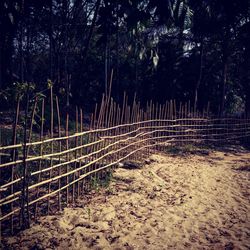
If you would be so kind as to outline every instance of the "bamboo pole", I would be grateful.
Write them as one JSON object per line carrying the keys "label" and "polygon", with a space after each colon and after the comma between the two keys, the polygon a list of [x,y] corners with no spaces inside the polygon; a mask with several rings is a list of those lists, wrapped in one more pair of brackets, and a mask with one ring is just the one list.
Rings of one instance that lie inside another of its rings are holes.
{"label": "bamboo pole", "polygon": [[[40,134],[40,140],[42,140],[44,135],[44,120],[45,122],[44,115],[44,111],[45,107],[44,103],[44,99],[42,99],[41,110],[41,117]],[[39,163],[39,167],[38,184],[41,180],[41,176],[42,162],[40,158]],[[35,219],[37,218],[38,208],[38,203],[35,203]],[[40,147],[40,154],[42,157],[43,153],[43,144],[41,144]],[[37,187],[36,196],[36,200],[39,196],[39,191],[40,193],[39,187]]]}
{"label": "bamboo pole", "polygon": [[[13,135],[12,144],[15,145],[17,141],[17,128],[19,117],[20,103],[20,99],[18,96],[17,102],[15,115],[13,129]],[[14,173],[16,165],[14,164],[15,165],[11,166],[11,180],[13,183],[14,179]],[[14,226],[14,218],[15,217],[11,216],[11,234],[13,234]],[[12,161],[16,161],[16,149],[13,149],[12,154]],[[11,188],[11,194],[15,193],[14,192],[14,186],[12,183],[10,190]],[[11,212],[13,209],[13,203],[11,203]]]}
{"label": "bamboo pole", "polygon": [[[97,103],[96,103],[93,116],[93,129],[96,129],[97,127],[97,111],[98,107]],[[100,176],[98,172],[94,175],[94,177],[97,183],[99,183]],[[95,151],[99,148],[96,147],[99,145],[94,144],[91,150],[91,152]],[[94,133],[93,136],[93,141],[95,141],[98,136],[98,133]],[[98,167],[99,166],[95,163],[94,165],[93,163],[92,169],[97,169]],[[97,156],[93,158],[93,159],[97,158]]]}
{"label": "bamboo pole", "polygon": [[[59,101],[57,95],[56,97],[56,108],[57,112],[58,128],[58,137],[61,137],[61,121],[60,114]],[[59,190],[58,195],[58,206],[60,212],[62,208],[61,203],[61,193]],[[59,152],[63,151],[62,150],[62,144],[60,140],[59,142]],[[58,187],[60,191],[61,188],[61,179],[58,179]],[[60,166],[58,169],[58,175],[60,176],[62,172],[62,170]],[[61,158],[59,155],[59,165],[61,162]]]}
{"label": "bamboo pole", "polygon": [[[0,221],[0,249],[2,246],[2,221]],[[0,129],[0,145],[2,145],[2,135],[1,126]],[[2,216],[2,207],[0,207],[0,219]],[[0,168],[0,181],[2,178],[2,172]],[[0,164],[1,166],[2,158],[1,153],[0,155]],[[1,191],[2,191],[0,188],[0,201],[2,198]]]}
{"label": "bamboo pole", "polygon": [[[66,136],[58,138],[56,137],[48,139],[41,141],[33,142],[25,144],[28,146],[32,146],[39,145],[43,143],[47,143],[56,142],[56,141],[70,139],[84,135],[87,135],[91,133],[101,132],[108,131],[113,129],[117,129],[119,127],[125,127],[140,124],[156,122],[161,122],[161,120],[160,120],[154,119],[156,120],[141,121],[137,123],[129,124],[123,124],[113,127],[99,129],[88,131],[83,131],[83,133],[79,133],[70,135],[71,136]],[[19,148],[23,147],[23,144],[18,144],[14,145],[4,146],[0,147],[0,151],[2,150],[6,150],[15,148]],[[191,120],[202,121],[206,121],[207,119],[198,118],[194,118]],[[216,121],[227,120],[222,118],[220,119],[216,118],[215,119],[211,119],[212,121]],[[180,121],[180,119],[169,119],[170,122],[175,122]],[[235,119],[235,121],[240,121],[240,119]],[[229,120],[231,121],[234,119],[230,118]],[[169,120],[164,120],[164,122],[167,122]],[[221,126],[225,126],[225,124],[221,124]],[[0,168],[2,166],[1,164]],[[238,125],[240,124],[235,124]],[[7,164],[10,165],[12,164]]]}
{"label": "bamboo pole", "polygon": [[[98,174],[105,170],[114,166],[123,159],[131,157],[134,159],[135,153],[141,154],[143,148],[155,148],[164,143],[175,143],[179,141],[191,143],[191,142],[208,141],[217,140],[221,141],[223,134],[227,135],[228,140],[245,136],[246,127],[243,123],[243,119],[235,119],[235,125],[230,133],[228,130],[222,131],[228,128],[227,122],[229,118],[223,120],[224,122],[215,127],[216,131],[216,135],[210,135],[216,137],[212,140],[207,134],[207,126],[204,112],[200,114],[196,112],[197,119],[192,119],[188,118],[189,114],[187,104],[183,106],[183,119],[178,118],[174,101],[172,106],[173,112],[169,117],[174,117],[171,121],[166,120],[163,114],[168,113],[167,106],[165,112],[165,107],[157,104],[153,106],[152,111],[149,121],[143,121],[145,116],[143,112],[140,108],[140,104],[136,103],[131,107],[126,107],[125,126],[121,126],[118,121],[123,119],[119,115],[119,108],[111,98],[110,105],[105,108],[110,111],[105,115],[107,129],[103,130],[99,130],[99,128],[96,124],[96,113],[92,116],[91,127],[95,132],[90,133],[93,137],[93,143],[95,143],[96,137],[102,133],[106,134],[104,141],[107,145],[104,150],[101,144],[91,144],[91,149],[88,155],[84,155],[85,158],[89,157],[90,161],[84,165],[80,163],[78,167],[64,173],[58,173],[58,175],[37,183],[28,187],[29,191],[42,185],[56,181],[60,182],[61,178],[72,176],[76,177],[61,188],[59,184],[57,190],[52,190],[42,197],[38,197],[34,200],[30,202],[30,206],[43,199],[50,199],[55,193],[59,195],[61,191],[75,185],[88,176]],[[67,148],[76,154],[75,159],[58,164],[50,166],[50,172],[57,167],[59,172],[64,163],[68,165],[72,163],[81,162],[83,158],[82,153],[79,157],[79,151],[83,151],[82,142],[80,146],[76,145],[72,148]],[[18,194],[13,194],[1,200],[1,207],[5,201],[13,202]],[[83,137],[82,128],[79,134],[77,130],[74,137],[78,145],[78,139]],[[108,163],[98,168],[92,167],[108,158]],[[196,137],[190,140],[191,132],[196,129]],[[173,129],[178,128],[178,126],[182,128],[181,132]],[[44,172],[39,167],[39,175]],[[11,217],[17,209],[9,213]],[[31,161],[39,160],[41,162],[41,158],[36,158]],[[137,134],[128,138],[126,136],[134,134],[133,133]],[[6,218],[5,214],[0,220],[1,221]],[[92,165],[87,173],[85,170]],[[167,131],[171,131],[170,134],[165,135]],[[172,124],[166,127],[166,123]],[[192,126],[189,124],[196,121]],[[53,152],[50,155],[58,154]],[[248,123],[244,119],[244,124]],[[66,149],[66,154],[70,153]],[[159,128],[165,127],[165,130]],[[97,123],[99,125],[99,117]],[[118,139],[123,137],[126,139]],[[111,142],[107,142],[110,138]],[[11,201],[11,197],[15,198]],[[29,206],[28,202],[25,206]],[[44,143],[39,144],[44,146]],[[126,145],[124,147],[119,145]],[[125,154],[120,153],[125,152]]]}
{"label": "bamboo pole", "polygon": [[[72,202],[75,203],[78,198],[79,192],[78,188],[79,186],[77,182],[73,185],[72,186]],[[76,106],[75,117],[75,133],[78,133],[78,109]],[[78,137],[75,137],[75,147],[78,147]],[[74,157],[76,160],[78,155],[77,153],[77,149],[74,153]],[[75,172],[73,176],[73,180],[77,179],[76,178],[77,172]],[[74,167],[74,169],[77,169],[77,162],[75,162]]]}
{"label": "bamboo pole", "polygon": [[[66,151],[69,150],[69,108],[67,104],[66,122],[65,132],[66,136]],[[66,206],[68,206],[69,202],[69,193],[70,191],[68,186],[69,182],[69,177],[67,174],[66,179],[66,187],[67,185],[66,192]],[[69,171],[69,164],[66,164],[66,173],[70,172]],[[66,162],[69,162],[69,151],[66,156]]]}
{"label": "bamboo pole", "polygon": [[[54,115],[53,98],[53,86],[51,86],[50,89],[50,113],[51,111],[50,118],[50,135],[52,139],[54,136],[54,132],[53,134],[54,128]],[[50,200],[48,197],[47,204],[47,214],[50,214]],[[54,150],[54,144],[52,140],[50,147],[51,145],[51,153],[53,156]],[[52,192],[51,191],[51,182],[49,182],[48,185],[48,193]],[[50,163],[50,167],[54,166],[53,165],[53,158],[51,158]],[[52,169],[49,173],[49,177],[51,180],[52,176]]]}
{"label": "bamboo pole", "polygon": [[29,228],[30,224],[29,205],[29,192],[28,188],[29,184],[29,175],[28,177],[29,172],[28,165],[26,161],[27,157],[27,128],[28,118],[29,98],[29,84],[25,95],[26,102],[25,113],[24,131],[23,140],[23,161],[22,159],[23,168],[22,177],[23,175],[22,189],[20,192],[21,196],[20,213],[22,224],[21,222],[22,229],[24,229]]}
{"label": "bamboo pole", "polygon": [[[30,127],[29,130],[28,143],[30,143],[32,141],[33,127],[35,114],[38,100],[38,97],[36,97],[35,100],[35,102],[33,106],[31,117]],[[27,156],[29,153],[29,147],[27,147]]]}
{"label": "bamboo pole", "polygon": [[[188,116],[188,103],[186,102],[184,106],[184,117],[187,118]],[[189,122],[187,122],[187,126],[189,126]]]}
{"label": "bamboo pole", "polygon": [[[58,177],[54,177],[56,178],[52,178],[54,179],[50,181],[52,181],[58,179]],[[36,184],[35,186],[34,184],[32,188],[38,185]],[[163,138],[167,138],[165,135]],[[153,132],[151,131],[148,133],[152,133]],[[43,183],[47,182],[48,181],[44,181]],[[137,142],[135,143],[141,143],[139,142],[141,141]],[[157,131],[153,131],[154,132],[159,132]],[[175,137],[178,138],[178,135]],[[154,137],[154,139],[156,138],[158,137]],[[73,174],[71,173],[73,172],[69,173],[69,174]],[[93,164],[93,163],[94,162],[90,163]],[[80,169],[76,170],[79,171],[79,170]],[[41,184],[42,183],[38,184],[41,185]],[[132,144],[128,145],[129,146]],[[98,160],[100,160],[99,158]],[[110,156],[110,153],[109,154]]]}
{"label": "bamboo pole", "polygon": [[[80,131],[82,134],[83,130],[83,112],[81,108],[80,109]],[[79,182],[80,188],[80,194],[83,195],[84,189],[84,184],[85,180],[82,180],[81,186]],[[80,138],[80,145],[82,146],[84,142],[83,137],[82,135]],[[80,156],[84,155],[83,154],[83,148],[81,148],[80,151]],[[82,166],[82,162],[80,159],[80,166]],[[79,172],[82,174],[83,174],[83,171]]]}

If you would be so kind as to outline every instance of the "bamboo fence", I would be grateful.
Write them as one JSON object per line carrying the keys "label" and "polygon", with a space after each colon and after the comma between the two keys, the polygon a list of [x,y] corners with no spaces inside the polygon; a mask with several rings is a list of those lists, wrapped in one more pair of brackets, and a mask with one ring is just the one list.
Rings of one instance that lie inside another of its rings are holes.
{"label": "bamboo fence", "polygon": [[[24,132],[28,135],[22,140],[17,138],[17,128],[20,116],[20,101],[17,102],[13,132],[12,144],[0,146],[0,235],[8,235],[28,226],[32,220],[36,220],[40,215],[53,213],[70,204],[74,203],[90,189],[92,182],[102,180],[120,163],[127,161],[136,161],[146,158],[157,150],[164,150],[166,146],[205,143],[220,143],[242,141],[249,141],[250,135],[250,119],[246,117],[211,117],[209,113],[209,106],[200,113],[191,107],[190,102],[177,104],[172,100],[160,105],[148,102],[145,109],[141,108],[135,97],[131,105],[128,104],[128,97],[124,94],[123,102],[120,107],[111,97],[103,95],[100,106],[96,105],[94,113],[90,116],[90,126],[84,129],[84,115],[81,109],[76,108],[74,122],[74,132],[70,131],[69,124],[73,117],[68,111],[65,118],[61,116],[58,97],[54,97],[51,87],[49,106],[50,112],[49,125],[45,126],[45,98],[39,101],[36,99],[31,110],[30,118],[26,122],[30,122],[29,128]],[[34,131],[34,123],[39,127],[39,131]]]}

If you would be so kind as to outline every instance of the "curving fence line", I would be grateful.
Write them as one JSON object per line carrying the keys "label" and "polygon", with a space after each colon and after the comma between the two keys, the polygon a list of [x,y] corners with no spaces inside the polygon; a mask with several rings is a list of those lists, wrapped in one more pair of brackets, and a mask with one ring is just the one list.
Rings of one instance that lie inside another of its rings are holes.
{"label": "curving fence line", "polygon": [[[53,108],[54,99],[52,94],[50,124],[49,133],[45,133],[44,100],[41,101],[39,124],[40,133],[34,132],[34,112],[31,113],[29,129],[25,128],[26,137],[18,142],[16,132],[13,135],[13,143],[9,145],[0,145],[0,223],[1,235],[13,233],[22,228],[28,227],[30,222],[43,214],[51,214],[69,204],[74,203],[88,191],[95,182],[105,179],[118,164],[125,161],[136,161],[146,158],[156,150],[164,150],[167,146],[200,143],[218,143],[242,141],[249,141],[250,135],[250,119],[245,117],[226,117],[220,118],[210,117],[208,108],[201,113],[191,108],[190,103],[180,104],[177,109],[174,101],[169,101],[162,105],[148,103],[146,109],[142,109],[139,103],[134,101],[130,107],[125,96],[121,107],[110,98],[103,96],[100,107],[96,107],[95,111],[91,116],[89,129],[84,128],[82,110],[76,109],[76,115],[74,123],[75,130],[71,135],[69,128],[69,114],[66,115],[65,130],[61,123],[58,100],[56,97],[56,105],[57,123],[55,127]],[[19,106],[15,115],[18,119]],[[39,105],[38,100],[33,106]],[[14,132],[18,123],[15,122]]]}

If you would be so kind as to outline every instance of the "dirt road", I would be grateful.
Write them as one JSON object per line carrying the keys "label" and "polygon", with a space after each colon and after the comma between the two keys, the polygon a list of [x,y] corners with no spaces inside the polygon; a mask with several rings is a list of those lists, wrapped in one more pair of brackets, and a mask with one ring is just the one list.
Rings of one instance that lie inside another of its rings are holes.
{"label": "dirt road", "polygon": [[183,156],[159,155],[153,155],[150,162],[140,169],[117,169],[110,187],[95,194],[93,198],[82,201],[73,208],[66,208],[63,213],[59,215],[43,217],[31,228],[14,237],[8,239],[9,246],[15,249],[153,249],[246,249],[250,249],[250,151],[240,150],[236,152],[214,151],[204,155],[191,154]]}

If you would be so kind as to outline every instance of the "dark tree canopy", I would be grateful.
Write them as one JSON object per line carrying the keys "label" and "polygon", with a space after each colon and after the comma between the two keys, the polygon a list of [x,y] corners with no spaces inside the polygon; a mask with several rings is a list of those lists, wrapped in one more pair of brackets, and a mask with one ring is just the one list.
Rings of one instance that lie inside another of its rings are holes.
{"label": "dark tree canopy", "polygon": [[49,78],[53,84],[57,94],[63,96],[62,101],[69,95],[71,104],[85,105],[90,108],[100,100],[102,93],[106,91],[112,74],[112,94],[117,101],[121,101],[124,91],[133,96],[135,91],[142,104],[151,99],[164,103],[166,99],[175,99],[182,102],[189,100],[200,110],[209,102],[214,113],[235,113],[250,112],[250,8],[248,0],[236,0],[232,1],[220,0],[1,0],[0,5],[0,95],[1,109],[9,108],[13,104],[15,96],[24,89],[25,83],[31,83],[36,90],[46,92]]}

